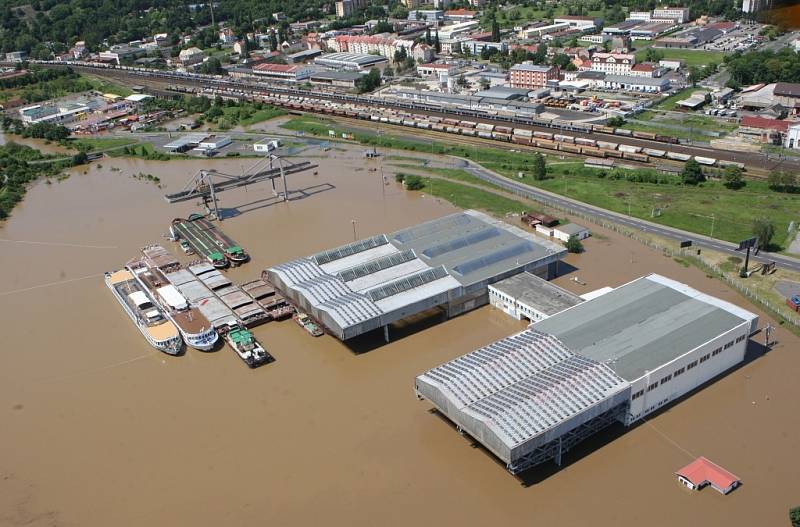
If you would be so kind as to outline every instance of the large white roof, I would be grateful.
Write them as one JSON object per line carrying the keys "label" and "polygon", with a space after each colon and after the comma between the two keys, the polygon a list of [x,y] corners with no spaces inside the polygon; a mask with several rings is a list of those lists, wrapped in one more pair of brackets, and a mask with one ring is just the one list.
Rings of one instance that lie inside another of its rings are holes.
{"label": "large white roof", "polygon": [[157,289],[159,296],[171,307],[178,310],[185,309],[188,307],[187,301],[174,285],[167,285]]}

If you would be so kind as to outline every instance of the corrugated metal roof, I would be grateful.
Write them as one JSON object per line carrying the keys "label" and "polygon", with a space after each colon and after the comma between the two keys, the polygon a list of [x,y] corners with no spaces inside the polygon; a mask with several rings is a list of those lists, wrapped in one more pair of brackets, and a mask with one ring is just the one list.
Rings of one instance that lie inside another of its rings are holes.
{"label": "corrugated metal roof", "polygon": [[620,376],[630,381],[636,380],[646,373],[746,322],[741,311],[737,314],[707,301],[701,296],[691,296],[665,283],[652,275],[621,286],[602,296],[581,304],[533,325],[536,330],[555,336],[574,352],[608,365]]}

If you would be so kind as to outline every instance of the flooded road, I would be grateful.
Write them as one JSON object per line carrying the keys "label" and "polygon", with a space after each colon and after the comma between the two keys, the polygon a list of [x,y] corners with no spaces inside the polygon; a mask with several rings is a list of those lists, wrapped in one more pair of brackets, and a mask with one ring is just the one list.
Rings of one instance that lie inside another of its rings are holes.
{"label": "flooded road", "polygon": [[[235,175],[253,160],[153,162],[104,158],[101,166],[78,167],[66,181],[36,184],[0,231],[0,317],[4,337],[0,362],[0,525],[314,525],[322,518],[330,525],[485,525],[506,520],[539,525],[784,525],[789,507],[797,504],[798,430],[795,408],[800,393],[798,339],[779,329],[780,346],[642,425],[577,460],[527,488],[435,414],[412,394],[415,374],[525,327],[488,306],[359,355],[329,336],[314,339],[290,321],[266,324],[254,332],[278,361],[252,372],[226,347],[212,354],[188,350],[183,357],[172,358],[149,348],[103,284],[101,272],[119,268],[145,244],[158,242],[175,251],[176,246],[162,238],[171,220],[198,210],[195,203],[168,205],[161,195],[180,189],[195,170],[212,167]],[[293,200],[283,204],[271,196],[268,182],[220,195],[228,217],[220,226],[251,253],[253,261],[228,273],[237,283],[257,277],[264,267],[353,240],[353,219],[357,238],[394,230],[456,211],[451,205],[383,182],[357,149],[308,159],[320,165],[317,176],[310,172],[288,176]],[[555,281],[579,294],[655,271],[754,310],[719,282],[616,234],[602,232],[586,242],[587,253],[567,258],[575,270]],[[672,473],[690,460],[687,452],[711,458],[741,477],[744,485],[726,498],[709,489],[694,494],[677,484]],[[139,172],[160,177],[164,188],[131,177]],[[587,286],[570,281],[576,274]]]}

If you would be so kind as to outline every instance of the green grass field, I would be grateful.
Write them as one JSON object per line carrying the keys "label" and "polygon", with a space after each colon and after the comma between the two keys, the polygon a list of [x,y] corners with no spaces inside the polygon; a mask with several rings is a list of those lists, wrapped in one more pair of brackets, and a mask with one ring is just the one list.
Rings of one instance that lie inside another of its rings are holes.
{"label": "green grass field", "polygon": [[[688,49],[660,48],[655,48],[658,52],[663,54],[664,59],[679,59],[684,61],[687,67],[696,66],[703,66],[709,63],[714,62],[718,64],[722,62],[725,55],[723,52]],[[646,48],[636,52],[636,58],[637,62],[641,62],[645,60],[646,52]]]}
{"label": "green grass field", "polygon": [[136,144],[138,140],[131,138],[82,138],[80,139],[69,140],[67,146],[79,151],[92,152],[113,148],[123,147],[123,146]]}
{"label": "green grass field", "polygon": [[530,208],[522,202],[480,189],[450,181],[439,179],[426,179],[424,188],[419,191],[447,200],[455,206],[465,209],[477,209],[486,211],[498,217],[502,217],[509,213],[520,213]]}
{"label": "green grass field", "polygon": [[[675,184],[676,176],[662,175],[661,184],[640,183],[600,176],[608,173],[600,169],[586,169],[581,161],[565,162],[552,154],[546,156],[550,179],[535,181],[531,175],[532,154],[496,148],[471,148],[434,142],[421,143],[385,134],[379,136],[350,130],[312,117],[301,117],[287,122],[285,128],[326,136],[331,128],[339,135],[343,132],[353,133],[354,139],[365,144],[439,154],[446,154],[469,158],[504,176],[606,209],[627,214],[647,220],[701,234],[710,235],[712,221],[710,215],[714,215],[714,237],[733,242],[737,242],[749,236],[753,219],[764,216],[770,218],[774,224],[776,235],[773,241],[782,250],[789,221],[796,220],[800,207],[800,195],[771,192],[764,181],[748,180],[746,187],[737,191],[727,189],[719,181],[710,181],[696,187]],[[637,172],[652,173],[653,168],[625,172],[635,176]],[[660,217],[650,217],[654,207],[662,210]],[[522,179],[517,178],[520,171],[524,174]]]}

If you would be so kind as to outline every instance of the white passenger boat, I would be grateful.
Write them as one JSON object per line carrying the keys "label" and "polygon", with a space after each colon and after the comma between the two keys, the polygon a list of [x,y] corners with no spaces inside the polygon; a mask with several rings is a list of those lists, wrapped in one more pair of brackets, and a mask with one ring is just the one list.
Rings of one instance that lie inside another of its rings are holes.
{"label": "white passenger boat", "polygon": [[170,355],[176,355],[180,353],[183,343],[178,330],[173,322],[166,318],[161,310],[141,287],[129,270],[122,269],[111,273],[105,273],[105,283],[131,319],[148,342],[155,348]]}

